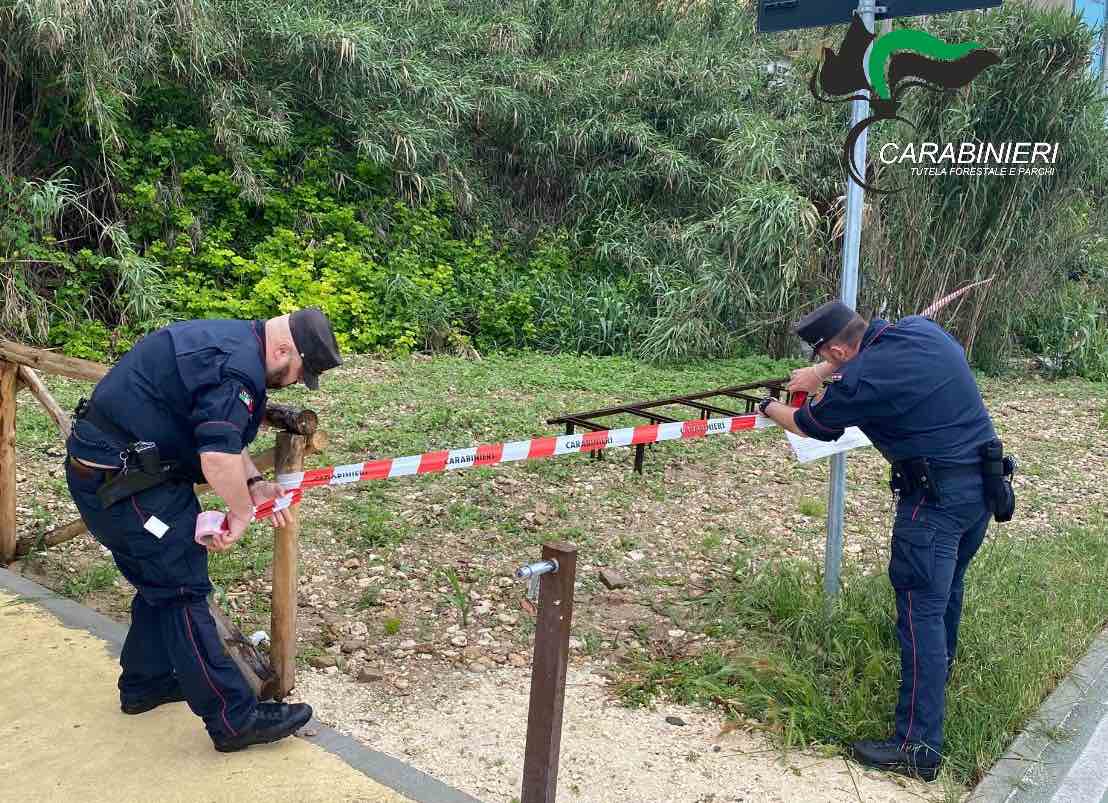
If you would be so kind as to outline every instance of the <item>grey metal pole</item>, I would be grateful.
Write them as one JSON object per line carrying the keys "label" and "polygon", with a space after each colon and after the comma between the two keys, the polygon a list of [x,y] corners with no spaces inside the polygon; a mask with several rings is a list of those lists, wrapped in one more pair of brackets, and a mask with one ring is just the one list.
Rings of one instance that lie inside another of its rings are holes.
{"label": "grey metal pole", "polygon": [[1105,15],[1102,22],[1101,61],[1100,65],[1102,82],[1102,91],[1104,95],[1108,95],[1108,2],[1105,3]]}
{"label": "grey metal pole", "polygon": [[[829,605],[839,590],[843,543],[846,466],[846,453],[840,453],[832,456],[828,508],[827,535],[824,570],[824,592]],[[841,287],[841,301],[852,309],[856,308],[859,278],[858,273],[864,193],[864,189],[848,175],[846,195],[846,220],[844,235]],[[859,0],[858,12],[869,30],[873,32],[875,24],[875,0]],[[854,161],[864,175],[868,142],[867,132],[863,132],[855,144]],[[870,107],[868,99],[852,101],[851,127],[855,126],[869,115]]]}

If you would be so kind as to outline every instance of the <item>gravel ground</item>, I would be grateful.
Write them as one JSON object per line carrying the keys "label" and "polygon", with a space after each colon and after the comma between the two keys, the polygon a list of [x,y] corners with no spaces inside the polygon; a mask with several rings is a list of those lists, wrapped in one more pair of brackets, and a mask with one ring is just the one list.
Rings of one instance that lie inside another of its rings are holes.
{"label": "gravel ground", "polygon": [[[789,801],[904,801],[936,798],[942,791],[916,781],[866,771],[840,757],[825,757],[809,751],[782,752],[757,732],[737,729],[712,712],[668,704],[651,711],[620,706],[605,687],[606,680],[583,666],[571,668],[567,680],[558,798],[562,803],[742,803]],[[378,750],[397,757],[488,803],[519,800],[528,707],[528,680],[518,672],[500,669],[485,673],[451,673],[417,696],[397,699],[382,686],[355,683],[338,671],[303,671],[298,677],[298,697],[314,705],[318,719]],[[666,717],[678,717],[685,725],[670,724]]]}
{"label": "gravel ground", "polygon": [[[715,801],[957,799],[959,792],[862,773],[856,765],[808,752],[782,753],[758,730],[727,732],[722,718],[713,712],[667,708],[649,711],[621,708],[600,675],[643,648],[692,657],[707,648],[734,649],[709,637],[696,615],[698,597],[727,583],[740,560],[750,572],[765,560],[823,560],[827,464],[796,465],[778,430],[654,448],[642,478],[630,473],[630,450],[614,451],[602,461],[579,458],[315,492],[301,528],[299,633],[300,691],[326,722],[488,801],[509,801],[519,790],[533,625],[521,602],[524,587],[508,577],[515,566],[536,558],[543,540],[572,540],[580,549],[574,608],[573,667],[567,701],[560,797],[564,801]],[[1018,518],[1005,528],[1010,537],[1034,539],[1095,520],[1108,503],[1108,422],[1102,389],[1084,382],[984,381],[983,390],[998,430],[1020,458]],[[76,516],[65,489],[59,436],[28,393],[19,400],[18,534],[34,535]],[[82,536],[10,567],[124,622],[132,593],[92,539]],[[874,449],[851,453],[844,564],[881,573],[887,560],[891,502],[885,483],[887,468]],[[256,529],[216,565],[224,606],[246,633],[270,627],[269,531]],[[361,396],[351,391],[314,401],[332,436],[332,448],[311,465],[363,460],[375,434],[416,415],[403,396],[363,410],[347,410]],[[387,380],[392,367],[360,358],[336,373],[353,388]],[[68,406],[86,388],[51,378],[51,387]],[[598,578],[602,569],[618,572],[628,587],[609,591]],[[502,437],[493,429],[474,429],[470,442],[490,442]],[[451,387],[443,392],[461,410],[473,397]],[[680,716],[688,726],[666,724],[666,715]],[[523,423],[515,435],[543,429]]]}

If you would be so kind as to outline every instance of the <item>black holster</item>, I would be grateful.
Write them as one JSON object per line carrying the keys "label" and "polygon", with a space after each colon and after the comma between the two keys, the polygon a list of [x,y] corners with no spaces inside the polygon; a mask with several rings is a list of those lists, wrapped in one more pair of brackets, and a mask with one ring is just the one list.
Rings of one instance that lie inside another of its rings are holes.
{"label": "black holster", "polygon": [[120,472],[112,478],[104,482],[96,492],[101,504],[105,509],[121,501],[151,488],[173,481],[182,481],[176,470],[176,464],[166,463],[160,465],[155,472],[149,472],[142,468],[134,468]]}
{"label": "black holster", "polygon": [[994,515],[995,520],[999,523],[1010,521],[1014,517],[1015,505],[1015,497],[1012,480],[1017,464],[1013,457],[1004,455],[1002,442],[998,438],[980,445],[979,450],[982,460],[982,472],[984,483],[984,492],[987,505]]}
{"label": "black holster", "polygon": [[161,461],[158,446],[151,441],[138,441],[111,420],[102,415],[92,403],[81,398],[75,412],[75,419],[84,419],[118,442],[126,443],[125,449],[121,452],[122,470],[104,482],[97,491],[97,496],[105,509],[138,493],[171,481],[182,481],[186,478],[178,471],[177,463]]}
{"label": "black holster", "polygon": [[892,490],[902,496],[907,496],[922,490],[925,499],[937,504],[940,500],[939,492],[934,480],[928,460],[922,457],[899,461],[892,463],[890,480],[889,485]]}

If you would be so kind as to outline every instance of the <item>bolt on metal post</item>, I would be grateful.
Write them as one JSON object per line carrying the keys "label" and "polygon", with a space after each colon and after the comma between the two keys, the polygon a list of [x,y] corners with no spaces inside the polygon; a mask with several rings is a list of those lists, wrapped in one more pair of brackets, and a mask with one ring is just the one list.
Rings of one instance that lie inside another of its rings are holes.
{"label": "bolt on metal post", "polygon": [[521,803],[555,803],[569,646],[576,567],[576,547],[565,542],[543,545],[543,560],[520,567],[515,573],[516,578],[528,580],[538,599],[522,790]]}
{"label": "bolt on metal post", "polygon": [[540,579],[543,574],[558,572],[558,560],[545,560],[525,565],[516,570],[515,575],[516,579],[527,579],[529,582],[527,595],[529,600],[533,603],[538,601]]}

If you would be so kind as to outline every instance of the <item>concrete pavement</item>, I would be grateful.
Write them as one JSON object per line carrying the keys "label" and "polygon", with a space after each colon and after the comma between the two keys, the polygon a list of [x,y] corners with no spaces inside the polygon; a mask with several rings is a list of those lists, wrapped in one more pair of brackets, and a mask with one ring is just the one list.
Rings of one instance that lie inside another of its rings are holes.
{"label": "concrete pavement", "polygon": [[1103,631],[1080,662],[1048,698],[1007,752],[975,789],[969,800],[976,803],[1108,803],[1108,631]]}

